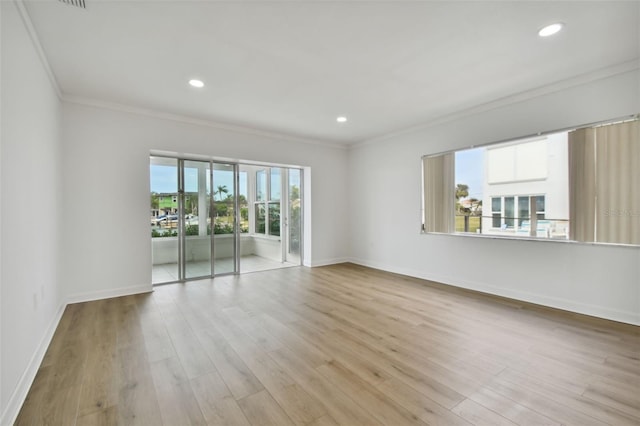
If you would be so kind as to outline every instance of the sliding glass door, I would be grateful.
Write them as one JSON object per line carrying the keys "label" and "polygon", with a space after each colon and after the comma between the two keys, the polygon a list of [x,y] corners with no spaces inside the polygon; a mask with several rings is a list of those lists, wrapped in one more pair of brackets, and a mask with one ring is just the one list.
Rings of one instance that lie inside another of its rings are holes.
{"label": "sliding glass door", "polygon": [[151,215],[150,219],[152,255],[152,283],[160,283],[180,280],[178,232],[178,202],[179,198],[178,169],[178,158],[150,157],[150,189]]}
{"label": "sliding glass door", "polygon": [[296,264],[301,264],[302,224],[301,186],[302,180],[301,169],[287,169],[287,194],[286,198],[287,206],[287,213],[285,217],[286,239],[284,258],[285,262]]}
{"label": "sliding glass door", "polygon": [[302,171],[296,168],[226,163],[211,161],[158,157],[151,157],[150,166],[151,210],[152,284],[173,282],[239,273],[242,261],[242,273],[300,265],[302,257]]}
{"label": "sliding glass door", "polygon": [[228,274],[237,272],[238,266],[237,214],[238,210],[237,187],[237,166],[230,164],[213,163],[213,230],[213,267],[216,274]]}
{"label": "sliding glass door", "polygon": [[152,283],[156,284],[208,277],[225,274],[232,274],[238,272],[237,203],[237,165],[204,161],[159,157],[151,157],[150,165],[152,269]]}
{"label": "sliding glass door", "polygon": [[212,264],[211,260],[212,248],[210,232],[210,214],[209,210],[211,195],[211,171],[210,162],[201,161],[183,160],[184,177],[182,210],[181,219],[183,243],[184,277],[186,279],[212,276]]}

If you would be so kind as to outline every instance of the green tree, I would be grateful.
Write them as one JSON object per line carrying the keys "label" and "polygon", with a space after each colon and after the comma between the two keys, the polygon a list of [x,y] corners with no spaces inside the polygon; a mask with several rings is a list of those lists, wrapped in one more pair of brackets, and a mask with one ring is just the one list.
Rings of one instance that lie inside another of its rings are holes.
{"label": "green tree", "polygon": [[455,208],[458,213],[462,213],[468,216],[469,212],[469,209],[462,206],[460,200],[468,196],[469,194],[469,186],[465,184],[457,184],[455,190],[455,198],[456,200],[455,204]]}
{"label": "green tree", "polygon": [[217,190],[213,193],[218,195],[220,201],[224,200],[223,199],[223,194],[228,194],[229,191],[226,185],[218,185],[217,188]]}
{"label": "green tree", "polygon": [[300,190],[298,186],[293,186],[291,189],[290,197],[291,201],[295,200],[300,199]]}
{"label": "green tree", "polygon": [[465,184],[457,184],[456,186],[455,193],[455,197],[457,201],[468,196],[469,194],[469,186]]}
{"label": "green tree", "polygon": [[228,216],[229,212],[229,206],[223,202],[219,201],[215,203],[214,208],[215,206],[215,211],[216,217],[223,217]]}

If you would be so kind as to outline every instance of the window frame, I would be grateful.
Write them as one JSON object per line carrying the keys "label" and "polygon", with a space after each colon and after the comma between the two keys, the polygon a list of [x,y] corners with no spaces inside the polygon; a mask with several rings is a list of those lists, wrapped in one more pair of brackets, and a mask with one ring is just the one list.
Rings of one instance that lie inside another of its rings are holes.
{"label": "window frame", "polygon": [[[281,213],[282,205],[282,167],[266,167],[255,172],[255,185],[256,187],[253,205],[253,218],[254,222],[253,231],[253,235],[260,237],[278,239],[282,239],[282,217]],[[280,178],[280,187],[279,191],[280,195],[277,200],[272,200],[272,170],[279,170]],[[278,230],[278,234],[271,233],[271,210],[276,210],[270,207],[271,204],[278,204],[278,219],[279,223]],[[265,180],[265,193],[263,199],[258,200],[259,186],[259,175],[262,173]],[[258,224],[259,210],[262,206],[264,213],[264,232],[258,232]]]}
{"label": "window frame", "polygon": [[[425,166],[425,159],[435,157],[475,148],[488,148],[495,145],[521,142],[559,133],[570,132],[585,128],[593,128],[636,120],[640,120],[640,113],[636,113],[619,117],[536,133],[529,135],[516,137],[479,144],[464,146],[456,149],[426,154],[421,157],[422,182],[421,195],[422,200],[420,233],[426,235],[449,235],[457,237],[486,238],[496,239],[541,241],[555,243],[628,247],[637,249],[640,244],[594,241],[587,241],[571,239],[549,238],[515,235],[484,234],[465,232],[442,232],[426,230],[426,206],[425,179],[426,175]],[[545,196],[544,210],[539,210],[537,200],[535,212],[536,216],[542,215],[546,217],[547,201],[546,194],[517,194],[523,196]],[[501,197],[501,224],[504,219],[504,196],[490,195],[490,199]],[[492,205],[486,212],[492,216],[487,216],[493,226],[494,216],[497,212]],[[517,202],[514,198],[514,210],[517,210]],[[535,220],[548,220],[539,217]],[[533,213],[529,211],[530,218]]]}

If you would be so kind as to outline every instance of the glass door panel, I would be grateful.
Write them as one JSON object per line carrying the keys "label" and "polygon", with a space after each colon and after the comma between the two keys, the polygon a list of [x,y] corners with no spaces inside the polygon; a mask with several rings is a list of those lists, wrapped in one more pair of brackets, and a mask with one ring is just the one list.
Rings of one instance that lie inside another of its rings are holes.
{"label": "glass door panel", "polygon": [[178,199],[179,195],[178,178],[178,160],[174,158],[150,157],[150,213],[152,260],[152,284],[157,284],[176,281],[180,280],[179,267],[178,212]]}
{"label": "glass door panel", "polygon": [[184,244],[183,254],[185,267],[184,271],[185,279],[201,277],[207,277],[212,275],[211,262],[211,244],[210,233],[208,232],[209,202],[211,195],[210,162],[184,160],[184,187],[183,198],[182,227],[184,234]]}
{"label": "glass door panel", "polygon": [[302,222],[301,185],[302,177],[300,169],[288,169],[287,196],[287,215],[286,219],[287,227],[285,261],[297,264],[301,264],[302,228]]}
{"label": "glass door panel", "polygon": [[150,202],[152,258],[152,284],[158,284],[240,272],[240,253],[244,255],[243,262],[248,272],[302,264],[302,207],[301,203],[302,171],[297,169],[232,164],[152,156],[150,160]]}
{"label": "glass door panel", "polygon": [[236,209],[238,205],[238,201],[236,198],[236,166],[228,164],[213,163],[213,212],[212,217],[214,234],[213,237],[213,270],[215,275],[234,273],[237,272],[237,259],[236,254],[238,245],[236,232],[237,214]]}

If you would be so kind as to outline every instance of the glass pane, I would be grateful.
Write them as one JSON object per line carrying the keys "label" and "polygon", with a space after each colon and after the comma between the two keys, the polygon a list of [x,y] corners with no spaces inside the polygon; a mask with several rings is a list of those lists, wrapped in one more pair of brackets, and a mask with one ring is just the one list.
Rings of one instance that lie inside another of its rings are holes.
{"label": "glass pane", "polygon": [[215,275],[235,272],[235,214],[234,167],[233,165],[213,163],[214,212],[214,273]]}
{"label": "glass pane", "polygon": [[300,195],[301,181],[301,170],[297,169],[289,169],[288,172],[289,179],[288,186],[289,212],[289,228],[287,256],[287,261],[297,263],[301,263],[300,254],[302,229],[301,228],[301,199]]}
{"label": "glass pane", "polygon": [[269,235],[280,236],[280,203],[278,202],[275,203],[270,201],[269,206]]}
{"label": "glass pane", "polygon": [[249,220],[248,189],[247,172],[239,172],[239,189],[238,202],[240,211],[240,215],[239,219],[240,223],[240,233],[248,233],[249,229]]}
{"label": "glass pane", "polygon": [[501,200],[502,200],[501,197],[495,198],[495,197],[491,199],[492,205],[492,211],[495,212],[501,212],[502,205]]}
{"label": "glass pane", "polygon": [[536,196],[536,211],[539,212],[545,212],[545,196],[541,195],[542,196]]}
{"label": "glass pane", "polygon": [[265,170],[261,170],[256,172],[256,201],[265,201],[267,195],[266,174]]}
{"label": "glass pane", "polygon": [[184,160],[184,219],[185,241],[184,251],[185,271],[185,278],[211,276],[211,242],[207,230],[209,214],[208,210],[211,193],[209,174],[209,162]]}
{"label": "glass pane", "polygon": [[264,204],[260,203],[261,204],[255,204],[255,233],[265,234],[266,209]]}
{"label": "glass pane", "polygon": [[514,225],[514,197],[505,197],[505,224],[509,227],[513,227]]}
{"label": "glass pane", "polygon": [[501,226],[501,214],[499,213],[494,213],[492,216],[492,227],[496,228],[500,228]]}
{"label": "glass pane", "polygon": [[160,157],[150,157],[150,195],[151,229],[152,261],[152,284],[175,281],[179,280],[178,263],[177,212],[178,208],[178,160]]}
{"label": "glass pane", "polygon": [[522,196],[518,197],[518,215],[519,225],[522,226],[523,221],[529,220],[530,219],[529,212],[529,201],[530,203],[529,197],[523,196],[525,197]]}
{"label": "glass pane", "polygon": [[271,181],[270,182],[270,201],[279,201],[281,198],[281,169],[277,168],[272,168],[271,170],[270,177]]}

